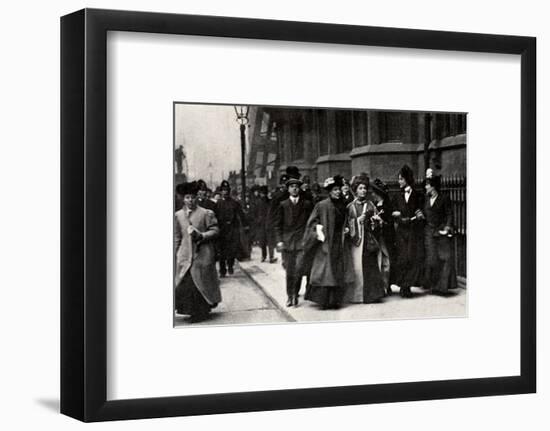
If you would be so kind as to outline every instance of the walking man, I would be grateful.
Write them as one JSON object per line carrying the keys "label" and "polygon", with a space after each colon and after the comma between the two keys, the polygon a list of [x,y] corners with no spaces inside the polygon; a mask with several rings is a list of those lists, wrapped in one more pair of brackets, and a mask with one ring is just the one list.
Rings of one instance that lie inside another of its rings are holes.
{"label": "walking man", "polygon": [[296,178],[290,178],[286,183],[289,197],[281,202],[276,212],[274,220],[274,230],[277,243],[277,250],[283,254],[283,262],[286,273],[286,287],[288,299],[286,306],[298,306],[298,296],[302,278],[304,274],[303,264],[304,256],[303,240],[305,227],[313,208],[311,201],[304,199],[300,194],[301,181]]}
{"label": "walking man", "polygon": [[234,270],[234,262],[239,252],[240,244],[240,228],[242,223],[244,225],[245,218],[240,204],[230,196],[231,189],[228,181],[225,180],[220,184],[221,198],[216,204],[215,212],[220,229],[220,236],[218,242],[219,272],[221,277],[225,277],[227,273],[233,274]]}
{"label": "walking man", "polygon": [[255,215],[257,240],[261,249],[261,261],[264,262],[269,255],[269,262],[274,263],[278,260],[274,256],[274,251],[273,232],[269,229],[268,222],[269,209],[271,200],[268,197],[268,187],[264,185],[259,188],[259,197],[256,202],[256,210]]}

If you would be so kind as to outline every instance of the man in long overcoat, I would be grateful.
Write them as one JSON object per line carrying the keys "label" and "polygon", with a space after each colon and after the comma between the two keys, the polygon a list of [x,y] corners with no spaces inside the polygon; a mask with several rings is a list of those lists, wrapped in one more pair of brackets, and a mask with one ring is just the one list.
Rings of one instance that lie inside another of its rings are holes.
{"label": "man in long overcoat", "polygon": [[234,262],[238,255],[240,250],[240,227],[244,224],[245,217],[240,204],[234,199],[230,195],[231,190],[228,181],[224,180],[220,185],[220,189],[222,196],[216,203],[215,213],[220,227],[220,235],[218,241],[219,272],[221,277],[225,277],[227,273],[233,274],[234,270]]}
{"label": "man in long overcoat", "polygon": [[286,273],[287,306],[298,306],[298,295],[304,270],[303,266],[304,254],[303,239],[305,227],[313,208],[312,203],[301,196],[300,195],[301,180],[297,179],[289,179],[286,184],[289,192],[289,198],[280,203],[275,216],[274,229],[278,250],[283,253],[283,260]]}
{"label": "man in long overcoat", "polygon": [[197,205],[197,187],[196,182],[180,184],[176,190],[183,201],[183,207],[175,213],[175,247],[176,261],[175,284],[175,301],[176,311],[180,314],[189,314],[194,322],[204,319],[211,309],[221,301],[221,294],[215,266],[215,253],[213,241],[218,235],[219,231],[216,218],[214,213]]}

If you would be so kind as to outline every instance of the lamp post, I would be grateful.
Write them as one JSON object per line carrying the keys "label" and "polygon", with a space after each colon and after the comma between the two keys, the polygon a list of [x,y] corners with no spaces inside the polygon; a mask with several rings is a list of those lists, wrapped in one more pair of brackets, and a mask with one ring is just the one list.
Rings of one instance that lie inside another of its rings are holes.
{"label": "lamp post", "polygon": [[236,105],[234,107],[236,115],[236,120],[240,125],[241,147],[241,194],[242,204],[244,208],[246,197],[246,185],[245,162],[245,152],[246,148],[245,139],[245,134],[246,126],[249,121],[248,116],[249,110],[249,106],[243,105]]}

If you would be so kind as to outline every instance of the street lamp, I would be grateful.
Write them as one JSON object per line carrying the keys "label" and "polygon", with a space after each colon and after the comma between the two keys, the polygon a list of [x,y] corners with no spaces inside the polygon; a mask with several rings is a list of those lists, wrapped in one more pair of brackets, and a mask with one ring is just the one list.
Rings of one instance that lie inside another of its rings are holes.
{"label": "street lamp", "polygon": [[246,126],[249,121],[248,116],[249,110],[249,106],[243,105],[235,105],[234,107],[236,116],[236,120],[240,125],[241,147],[241,192],[242,204],[244,208],[246,197],[246,185],[245,162],[245,151],[246,147],[245,140],[245,134]]}

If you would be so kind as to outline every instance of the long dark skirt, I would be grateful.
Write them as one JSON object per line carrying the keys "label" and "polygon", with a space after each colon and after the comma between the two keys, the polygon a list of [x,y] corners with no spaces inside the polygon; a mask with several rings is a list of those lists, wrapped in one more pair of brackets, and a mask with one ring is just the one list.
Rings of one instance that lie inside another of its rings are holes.
{"label": "long dark skirt", "polygon": [[188,271],[175,290],[175,306],[178,314],[182,314],[189,315],[193,317],[202,317],[207,315],[210,311],[212,307],[204,298],[196,286],[189,271]]}
{"label": "long dark skirt", "polygon": [[[331,245],[329,265],[331,265],[332,272],[339,286],[310,286],[306,291],[305,299],[309,300],[318,304],[325,308],[336,308],[341,305],[345,293],[344,274],[344,265],[342,264],[343,254],[343,245],[341,241],[335,240]],[[343,217],[342,219],[342,223],[337,224],[335,229],[334,238],[340,238],[343,224]]]}
{"label": "long dark skirt", "polygon": [[452,241],[450,238],[443,236],[433,236],[432,229],[426,229],[424,239],[426,254],[426,258],[425,279],[424,284],[426,288],[430,288],[435,293],[448,293],[449,289],[454,289],[458,287],[455,267],[454,262],[454,251]]}
{"label": "long dark skirt", "polygon": [[412,286],[421,286],[423,282],[424,268],[424,248],[422,230],[419,235],[417,228],[402,228],[396,232],[396,243],[395,276],[394,280],[396,284],[402,288],[409,288]]}
{"label": "long dark skirt", "polygon": [[324,308],[333,308],[338,307],[341,305],[345,290],[343,287],[335,286],[307,286],[310,287],[306,290],[305,299],[316,303],[320,305]]}

